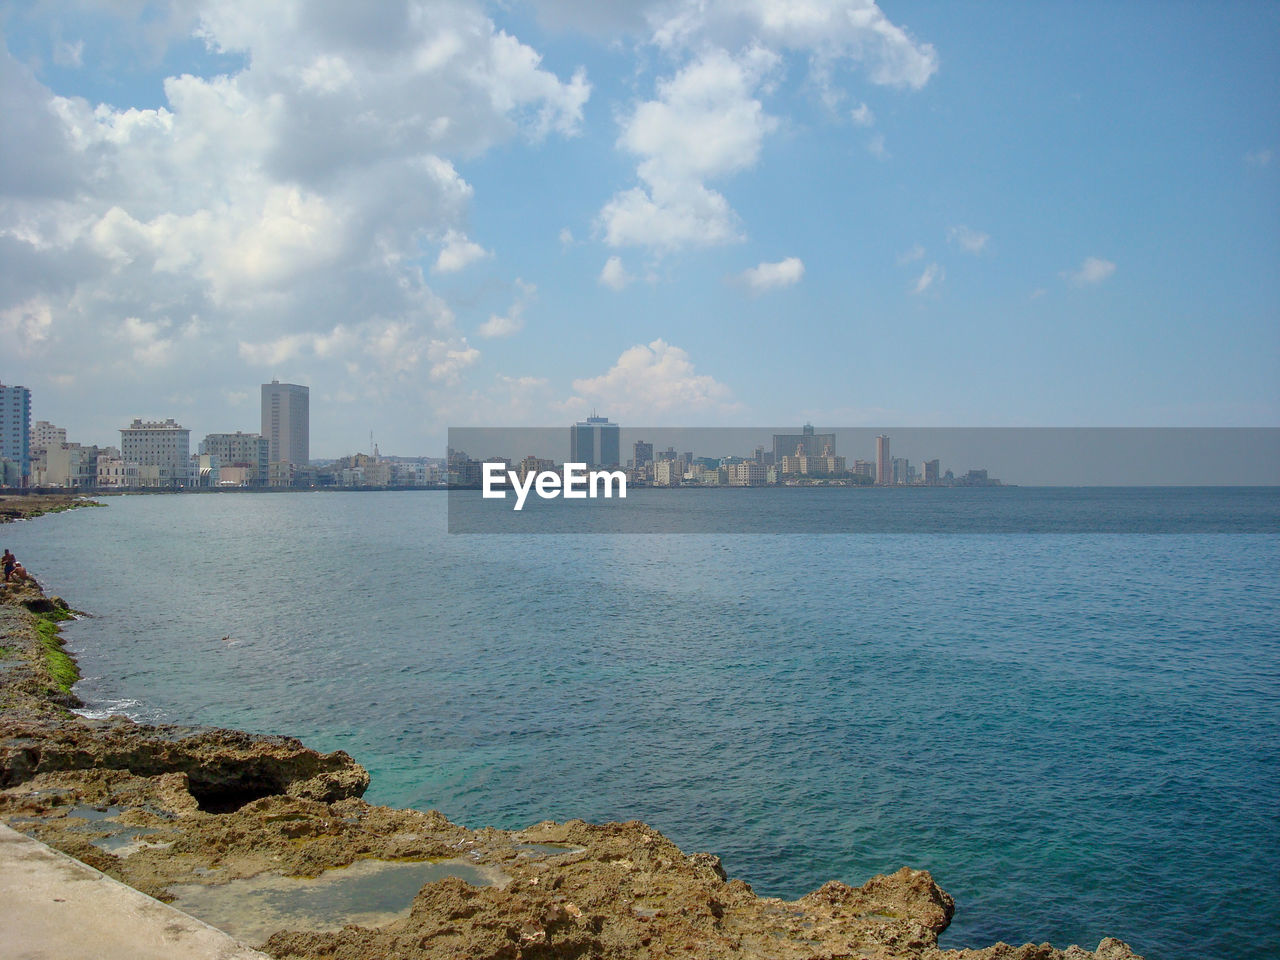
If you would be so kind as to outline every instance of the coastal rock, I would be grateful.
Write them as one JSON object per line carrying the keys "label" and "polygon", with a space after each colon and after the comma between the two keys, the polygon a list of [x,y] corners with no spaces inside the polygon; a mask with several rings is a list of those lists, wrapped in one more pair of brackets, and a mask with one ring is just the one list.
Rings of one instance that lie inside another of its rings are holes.
{"label": "coastal rock", "polygon": [[362,796],[370,781],[367,772],[343,751],[322,755],[290,737],[250,735],[241,731],[141,725],[121,717],[105,721],[0,721],[0,787],[15,786],[40,773],[87,769],[124,770],[143,777],[172,773],[186,773],[190,791],[203,811],[218,813],[233,811],[256,799],[280,794],[328,802]]}

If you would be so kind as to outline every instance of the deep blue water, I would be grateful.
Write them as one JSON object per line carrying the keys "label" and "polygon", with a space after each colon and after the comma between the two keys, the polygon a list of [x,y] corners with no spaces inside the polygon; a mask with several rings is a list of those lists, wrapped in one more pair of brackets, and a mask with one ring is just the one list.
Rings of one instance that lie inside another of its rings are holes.
{"label": "deep blue water", "polygon": [[[796,897],[834,877],[853,884],[903,865],[928,868],[959,905],[944,947],[1048,940],[1060,946],[1118,935],[1150,959],[1274,957],[1280,936],[1280,591],[1278,534],[1167,534],[468,536],[446,534],[444,494],[384,493],[113,497],[107,506],[0,528],[0,537],[49,588],[95,616],[65,628],[86,677],[78,690],[93,706],[151,719],[291,733],[322,749],[346,748],[373,773],[370,801],[437,809],[470,826],[522,827],[545,818],[644,819],[690,851],[711,850],[761,894]],[[735,490],[667,495],[661,508],[698,510]],[[1116,510],[1116,491],[1045,492],[1044,496],[1094,497],[1098,511]],[[800,511],[837,491],[774,491]],[[1220,511],[1225,492],[1199,490],[1204,512]],[[1178,510],[1201,509],[1181,490]]]}

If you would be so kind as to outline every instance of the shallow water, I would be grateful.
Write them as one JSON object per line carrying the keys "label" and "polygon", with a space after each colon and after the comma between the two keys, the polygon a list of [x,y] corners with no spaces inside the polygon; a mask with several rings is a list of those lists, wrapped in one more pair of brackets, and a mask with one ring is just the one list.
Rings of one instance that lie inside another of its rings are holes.
{"label": "shallow water", "polygon": [[[928,868],[959,904],[944,946],[1052,940],[1058,946],[1119,935],[1151,959],[1272,956],[1280,912],[1269,885],[1280,869],[1280,536],[1230,535],[451,536],[445,533],[445,496],[436,493],[296,494],[111,498],[110,507],[6,527],[1,536],[42,580],[95,617],[65,627],[86,676],[78,690],[96,711],[294,734],[322,749],[345,748],[372,771],[371,801],[439,810],[467,825],[521,828],[543,819],[645,819],[689,851],[710,850],[763,894],[796,897],[832,878],[854,883],[905,864]],[[1114,509],[1105,491],[1078,492],[1101,510]],[[716,491],[664,503],[694,510]]]}
{"label": "shallow water", "polygon": [[329,870],[314,879],[265,874],[215,885],[183,884],[170,886],[174,906],[226,932],[244,943],[261,944],[277,930],[334,931],[349,923],[375,927],[406,915],[421,886],[447,877],[457,877],[474,886],[501,885],[505,878],[494,868],[480,867],[464,859],[433,862],[397,862],[361,860],[347,867]]}

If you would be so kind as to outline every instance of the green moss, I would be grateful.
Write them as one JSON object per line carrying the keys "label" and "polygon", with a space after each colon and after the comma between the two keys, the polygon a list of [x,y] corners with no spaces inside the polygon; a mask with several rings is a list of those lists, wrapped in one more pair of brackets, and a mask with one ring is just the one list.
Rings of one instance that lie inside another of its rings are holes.
{"label": "green moss", "polygon": [[75,661],[64,651],[57,622],[70,618],[66,615],[60,616],[53,614],[39,614],[36,619],[36,628],[41,640],[47,670],[57,687],[64,692],[70,692],[71,688],[80,678],[80,673]]}

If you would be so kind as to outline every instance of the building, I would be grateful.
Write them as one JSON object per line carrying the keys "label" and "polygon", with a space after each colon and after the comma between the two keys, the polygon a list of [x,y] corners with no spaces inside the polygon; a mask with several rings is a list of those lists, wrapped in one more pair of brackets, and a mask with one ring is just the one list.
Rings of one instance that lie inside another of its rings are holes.
{"label": "building", "polygon": [[637,468],[642,468],[647,464],[652,463],[654,459],[654,451],[652,443],[641,441],[636,441],[633,446],[633,456],[632,465]]}
{"label": "building", "polygon": [[207,435],[199,445],[198,454],[216,457],[221,469],[236,467],[245,469],[249,485],[266,485],[269,475],[269,441],[263,435],[238,431],[234,433],[219,433]]}
{"label": "building", "polygon": [[289,484],[298,471],[276,468],[275,464],[286,464],[295,468],[308,466],[309,462],[309,387],[275,380],[261,386],[261,436],[268,440],[268,474],[273,486],[283,479],[283,485]]}
{"label": "building", "polygon": [[189,483],[189,431],[170,418],[164,421],[145,421],[135,418],[130,427],[121,430],[121,459],[127,463],[138,464],[138,483],[142,486],[170,487],[185,486]]}
{"label": "building", "polygon": [[97,484],[98,462],[101,451],[97,446],[83,446],[78,443],[63,443],[42,450],[44,465],[41,483],[45,485],[69,488],[91,488]]}
{"label": "building", "polygon": [[926,484],[936,484],[940,482],[940,462],[937,458],[932,460],[924,461],[923,466],[923,479]]}
{"label": "building", "polygon": [[851,472],[856,476],[865,477],[869,479],[874,479],[875,474],[874,470],[875,466],[872,462],[860,459],[855,459]]}
{"label": "building", "polygon": [[877,484],[892,484],[892,463],[890,455],[890,438],[886,435],[879,435],[876,439],[876,474],[875,478]]}
{"label": "building", "polygon": [[757,460],[751,459],[732,466],[729,481],[730,485],[737,486],[764,486],[766,482],[766,467]]}
{"label": "building", "polygon": [[655,464],[654,477],[654,485],[659,486],[679,486],[686,467],[684,461],[679,459],[662,459]]}
{"label": "building", "polygon": [[100,454],[97,461],[97,486],[101,488],[130,488],[139,486],[139,467],[137,463],[128,463],[117,456],[113,457],[106,454]]}
{"label": "building", "polygon": [[570,458],[568,462],[583,463],[589,468],[596,467],[616,467],[620,465],[620,426],[594,414],[585,421],[575,423],[570,429]]}
{"label": "building", "polygon": [[907,458],[892,458],[892,482],[895,484],[907,484],[913,482],[914,476],[914,469]]}
{"label": "building", "polygon": [[797,456],[816,457],[823,455],[828,448],[833,455],[836,448],[835,433],[815,434],[812,424],[804,424],[801,434],[773,434],[773,463],[781,465],[783,457],[793,457]]}
{"label": "building", "polygon": [[36,421],[30,432],[30,447],[32,451],[39,449],[54,449],[68,442],[65,428],[58,427],[47,421]]}
{"label": "building", "polygon": [[0,485],[18,487],[28,487],[31,473],[30,450],[30,390],[23,386],[6,386],[0,383]]}

